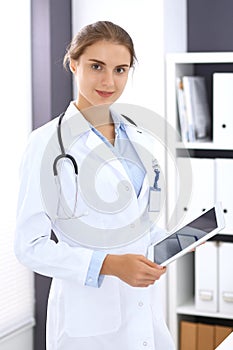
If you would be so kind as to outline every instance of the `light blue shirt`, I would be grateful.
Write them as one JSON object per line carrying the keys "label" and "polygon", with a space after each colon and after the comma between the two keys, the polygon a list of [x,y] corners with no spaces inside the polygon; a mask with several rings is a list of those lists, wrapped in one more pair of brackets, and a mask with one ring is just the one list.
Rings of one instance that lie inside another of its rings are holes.
{"label": "light blue shirt", "polygon": [[[98,130],[91,126],[92,131],[101,138],[102,141],[109,147],[110,147],[115,156],[120,160],[126,172],[129,177],[137,196],[139,196],[145,175],[145,169],[133,145],[129,139],[125,129],[124,123],[120,120],[118,116],[112,113],[112,117],[115,125],[115,141],[113,146]],[[100,287],[104,277],[100,272],[102,265],[107,253],[103,251],[94,251],[92,257],[89,267],[85,284],[89,286],[96,287]]]}

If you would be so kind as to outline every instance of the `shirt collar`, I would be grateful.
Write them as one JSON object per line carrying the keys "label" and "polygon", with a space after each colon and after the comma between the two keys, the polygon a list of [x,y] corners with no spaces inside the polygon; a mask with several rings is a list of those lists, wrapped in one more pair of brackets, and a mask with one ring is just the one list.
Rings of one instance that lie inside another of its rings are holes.
{"label": "shirt collar", "polygon": [[115,111],[110,108],[110,110],[113,121],[115,125],[115,129],[117,132],[120,128],[121,129],[125,131],[125,126],[121,115],[120,115]]}
{"label": "shirt collar", "polygon": [[[114,110],[110,107],[110,111],[113,121],[115,125],[115,130],[117,131],[120,129],[124,131],[125,131],[125,126],[124,121],[121,115]],[[79,113],[82,115],[75,105],[75,101],[71,101],[66,111],[66,116],[67,118],[71,117],[76,114],[80,114]],[[93,126],[87,122],[89,124],[90,128],[93,128]],[[83,118],[85,119],[84,116]]]}

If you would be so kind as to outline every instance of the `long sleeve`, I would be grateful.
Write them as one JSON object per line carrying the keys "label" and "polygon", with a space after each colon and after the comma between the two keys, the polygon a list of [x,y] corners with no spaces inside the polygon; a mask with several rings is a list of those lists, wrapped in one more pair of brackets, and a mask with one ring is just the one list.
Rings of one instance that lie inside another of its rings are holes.
{"label": "long sleeve", "polygon": [[107,253],[100,251],[94,251],[92,257],[88,270],[85,285],[95,287],[97,288],[100,287],[104,278],[104,275],[101,275],[100,272],[103,262],[107,254]]}
{"label": "long sleeve", "polygon": [[63,279],[71,279],[76,281],[82,285],[84,285],[87,277],[87,273],[92,256],[93,250],[74,245],[72,246],[65,242],[59,240],[57,244],[51,240],[51,231],[52,227],[43,205],[40,187],[40,165],[42,156],[47,143],[36,132],[32,134],[22,162],[20,174],[20,187],[18,199],[18,206],[16,222],[15,239],[15,253],[20,262],[36,272],[48,276]]}

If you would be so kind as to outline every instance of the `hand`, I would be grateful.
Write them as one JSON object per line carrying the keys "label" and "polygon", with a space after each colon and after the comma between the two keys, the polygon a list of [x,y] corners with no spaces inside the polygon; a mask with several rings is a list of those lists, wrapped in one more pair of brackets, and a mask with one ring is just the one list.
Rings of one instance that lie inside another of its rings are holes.
{"label": "hand", "polygon": [[107,255],[103,263],[100,273],[107,275],[112,275],[117,277],[131,286],[136,287],[146,287],[152,284],[162,276],[165,272],[166,268],[156,264],[146,258],[142,255],[130,254],[126,254],[122,255]]}

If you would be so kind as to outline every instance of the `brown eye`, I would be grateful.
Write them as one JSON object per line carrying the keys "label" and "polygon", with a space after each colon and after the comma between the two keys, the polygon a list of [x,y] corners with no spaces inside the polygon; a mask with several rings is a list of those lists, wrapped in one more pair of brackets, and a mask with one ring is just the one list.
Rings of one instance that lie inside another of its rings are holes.
{"label": "brown eye", "polygon": [[117,67],[116,69],[116,73],[121,74],[125,72],[125,69],[122,67]]}
{"label": "brown eye", "polygon": [[98,64],[96,63],[94,64],[92,64],[91,67],[93,70],[101,70],[102,67]]}

